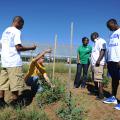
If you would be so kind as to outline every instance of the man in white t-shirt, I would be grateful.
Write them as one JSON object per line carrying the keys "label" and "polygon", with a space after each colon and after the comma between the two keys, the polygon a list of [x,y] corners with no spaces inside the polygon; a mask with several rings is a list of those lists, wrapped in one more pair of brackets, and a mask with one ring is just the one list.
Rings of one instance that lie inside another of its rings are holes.
{"label": "man in white t-shirt", "polygon": [[103,79],[103,71],[105,63],[105,59],[106,45],[106,41],[104,39],[100,38],[98,33],[96,32],[95,32],[91,34],[91,39],[94,43],[94,46],[92,50],[91,57],[92,74],[93,80],[94,78],[95,88],[99,89],[98,90],[98,97],[99,99],[103,99],[104,98],[103,91],[103,83],[102,85]]}
{"label": "man in white t-shirt", "polygon": [[[116,96],[119,83],[120,77],[120,28],[115,19],[111,19],[107,22],[107,26],[110,31],[114,31],[110,37],[110,39],[108,45],[108,54],[107,52],[108,56],[107,55],[108,59],[108,71],[110,75],[112,78],[112,96],[108,98],[103,101],[105,103],[112,103],[117,104],[117,101]],[[116,109],[120,110],[120,105],[119,103],[116,107],[115,105],[115,109]]]}
{"label": "man in white t-shirt", "polygon": [[34,50],[36,49],[36,46],[34,45],[30,47],[28,47],[22,46],[21,39],[21,30],[24,24],[24,21],[22,17],[21,16],[17,16],[13,19],[12,26],[10,27],[6,28],[2,35],[1,42],[2,47],[1,54],[1,59],[2,65],[1,63],[2,68],[0,76],[0,107],[4,107],[6,104],[6,102],[4,100],[4,93],[6,90],[10,90],[12,94],[12,100],[11,105],[16,104],[17,104],[18,94],[19,93],[18,91],[23,89],[24,85],[24,80],[22,78],[22,61],[20,53],[21,51]]}

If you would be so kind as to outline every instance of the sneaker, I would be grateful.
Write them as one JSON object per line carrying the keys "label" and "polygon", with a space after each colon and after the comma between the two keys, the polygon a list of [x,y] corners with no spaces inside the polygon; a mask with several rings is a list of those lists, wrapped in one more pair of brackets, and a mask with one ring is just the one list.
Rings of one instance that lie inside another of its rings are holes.
{"label": "sneaker", "polygon": [[84,89],[86,85],[87,84],[83,83],[81,84],[81,88],[83,88]]}
{"label": "sneaker", "polygon": [[114,107],[116,110],[120,110],[120,104],[118,104]]}
{"label": "sneaker", "polygon": [[104,103],[111,104],[109,103],[117,104],[117,99],[113,96],[112,96],[108,98],[103,101],[103,103]]}

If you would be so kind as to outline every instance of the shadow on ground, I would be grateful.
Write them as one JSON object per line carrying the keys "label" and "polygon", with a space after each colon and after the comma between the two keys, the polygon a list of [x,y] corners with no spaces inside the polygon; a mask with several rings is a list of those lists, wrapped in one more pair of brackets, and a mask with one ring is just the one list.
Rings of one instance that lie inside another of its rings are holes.
{"label": "shadow on ground", "polygon": [[[88,90],[90,95],[94,95],[97,96],[98,95],[98,91],[96,90],[94,85],[90,83],[87,83],[87,90]],[[104,97],[106,97],[107,98],[111,96],[110,92],[109,92],[105,90],[104,91]]]}
{"label": "shadow on ground", "polygon": [[21,106],[27,106],[31,104],[33,99],[35,96],[37,92],[38,91],[34,89],[34,90],[27,89],[23,91],[22,90],[21,94],[18,99],[19,101],[20,104],[21,102]]}

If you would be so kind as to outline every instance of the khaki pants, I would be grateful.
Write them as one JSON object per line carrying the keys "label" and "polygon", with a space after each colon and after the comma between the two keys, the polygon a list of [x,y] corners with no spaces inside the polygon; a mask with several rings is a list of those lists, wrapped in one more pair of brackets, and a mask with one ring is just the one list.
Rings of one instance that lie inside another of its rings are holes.
{"label": "khaki pants", "polygon": [[24,82],[22,70],[22,67],[13,67],[11,68],[2,68],[0,75],[0,90],[4,90],[17,91],[22,90],[24,86]]}
{"label": "khaki pants", "polygon": [[96,66],[92,66],[92,72],[94,73],[94,77],[93,75],[94,78],[94,81],[98,82],[102,82],[103,80],[103,76],[104,66],[101,65],[97,67]]}

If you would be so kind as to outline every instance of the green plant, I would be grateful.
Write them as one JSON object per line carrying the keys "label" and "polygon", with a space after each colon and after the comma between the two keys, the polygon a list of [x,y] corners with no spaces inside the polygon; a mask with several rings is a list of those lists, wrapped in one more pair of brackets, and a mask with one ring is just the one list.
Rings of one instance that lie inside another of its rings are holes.
{"label": "green plant", "polygon": [[76,107],[75,102],[71,97],[71,96],[68,98],[64,100],[66,101],[64,101],[62,106],[60,106],[62,107],[57,110],[57,115],[64,120],[83,120],[86,118],[84,116],[85,112],[84,108],[80,107],[81,106],[77,106]]}
{"label": "green plant", "polygon": [[1,111],[0,112],[0,120],[48,120],[48,118],[46,114],[44,113],[46,112],[42,112],[44,111],[40,109],[40,110],[31,109],[27,110],[28,109],[22,109],[22,110],[18,108],[19,109],[14,110],[10,108],[6,108],[5,110]]}
{"label": "green plant", "polygon": [[104,69],[103,84],[105,88],[106,87],[109,85],[109,84],[111,80],[110,76],[107,70],[108,69]]}
{"label": "green plant", "polygon": [[[55,66],[55,72],[58,73],[68,73],[69,69],[69,65],[64,63],[56,63]],[[46,69],[48,73],[51,72],[52,72],[53,68],[53,64],[48,64],[47,66],[46,64]],[[76,68],[77,67],[73,66],[71,68],[72,73],[75,73],[76,72]]]}
{"label": "green plant", "polygon": [[9,120],[11,115],[12,114],[8,111],[6,112],[4,112],[0,113],[0,120]]}
{"label": "green plant", "polygon": [[29,66],[28,64],[24,64],[23,67],[23,73],[27,73]]}
{"label": "green plant", "polygon": [[47,116],[46,115],[43,111],[34,111],[36,110],[24,111],[21,110],[19,111],[20,110],[16,111],[16,120],[42,120],[40,119],[44,120],[48,120]]}
{"label": "green plant", "polygon": [[48,86],[46,85],[48,84],[44,84],[43,89],[45,90],[43,92],[38,94],[36,98],[37,98],[37,100],[40,105],[52,103],[56,101],[62,99],[60,98],[64,98],[65,93],[64,95],[65,91],[65,85],[61,84],[59,80],[57,80],[59,79],[55,80],[54,85],[55,83],[55,87],[56,88],[52,89]]}
{"label": "green plant", "polygon": [[105,86],[106,88],[109,84],[111,80],[111,79],[106,76],[104,76],[103,81],[104,88]]}

